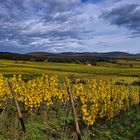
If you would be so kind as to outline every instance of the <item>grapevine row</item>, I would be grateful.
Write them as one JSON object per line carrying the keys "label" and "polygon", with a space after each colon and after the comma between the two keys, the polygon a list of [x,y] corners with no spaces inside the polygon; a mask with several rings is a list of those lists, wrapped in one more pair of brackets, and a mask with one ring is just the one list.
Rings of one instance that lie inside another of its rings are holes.
{"label": "grapevine row", "polygon": [[41,106],[46,106],[47,108],[51,107],[55,103],[59,104],[60,107],[63,106],[69,102],[69,98],[67,90],[67,86],[71,88],[71,93],[73,97],[74,102],[80,106],[80,108],[83,120],[87,125],[93,125],[96,120],[104,118],[111,119],[121,112],[126,110],[130,107],[139,104],[140,100],[139,89],[140,88],[136,86],[116,85],[114,81],[107,82],[105,81],[90,80],[86,82],[86,84],[81,83],[80,80],[76,80],[75,84],[69,79],[67,78],[66,77],[64,81],[60,82],[59,81],[57,76],[50,76],[50,77],[46,74],[42,74],[42,76],[40,77],[35,78],[26,82],[23,80],[21,75],[15,75],[10,79],[8,79],[1,74],[0,75],[0,108],[5,108],[8,102],[13,100],[13,97],[10,91],[9,84],[8,86],[8,81],[10,80],[13,86],[15,94],[15,96],[17,100],[24,108],[26,110],[33,112],[44,107]]}

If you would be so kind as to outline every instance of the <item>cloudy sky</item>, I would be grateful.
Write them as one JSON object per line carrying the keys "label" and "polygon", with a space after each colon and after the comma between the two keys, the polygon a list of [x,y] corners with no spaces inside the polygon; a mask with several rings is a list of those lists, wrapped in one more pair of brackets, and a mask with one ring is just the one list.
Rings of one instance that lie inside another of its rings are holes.
{"label": "cloudy sky", "polygon": [[22,53],[38,51],[55,52],[55,53],[60,52],[99,52],[118,51],[122,51],[132,53],[140,53],[140,0],[0,0],[0,51],[13,52],[18,52]]}

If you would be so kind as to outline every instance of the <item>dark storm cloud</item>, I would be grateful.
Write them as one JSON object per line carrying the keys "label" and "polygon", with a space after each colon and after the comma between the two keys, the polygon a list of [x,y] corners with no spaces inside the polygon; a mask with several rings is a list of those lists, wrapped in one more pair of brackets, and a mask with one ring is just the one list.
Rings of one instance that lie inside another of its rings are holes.
{"label": "dark storm cloud", "polygon": [[116,25],[125,27],[132,31],[132,34],[137,34],[136,37],[137,35],[138,37],[138,33],[140,37],[140,5],[134,4],[130,4],[132,5],[127,5],[120,7],[114,8],[109,11],[105,12],[102,16],[103,17],[107,20],[108,20],[112,23],[110,24],[114,24]]}

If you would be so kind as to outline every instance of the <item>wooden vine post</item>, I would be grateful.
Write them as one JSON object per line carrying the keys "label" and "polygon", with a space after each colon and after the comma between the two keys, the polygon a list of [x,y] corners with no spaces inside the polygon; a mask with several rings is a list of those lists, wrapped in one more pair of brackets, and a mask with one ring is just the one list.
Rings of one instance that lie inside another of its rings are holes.
{"label": "wooden vine post", "polygon": [[76,132],[77,134],[78,140],[82,140],[82,138],[79,126],[78,121],[78,119],[75,107],[72,94],[71,93],[70,87],[67,87],[67,90],[69,97],[72,108],[74,120]]}
{"label": "wooden vine post", "polygon": [[128,93],[129,99],[128,97],[129,101],[129,110],[131,106],[131,93],[130,82],[128,85]]}
{"label": "wooden vine post", "polygon": [[10,89],[11,92],[16,106],[18,115],[18,118],[21,124],[22,129],[24,133],[26,133],[26,129],[23,119],[21,112],[21,110],[17,100],[16,97],[13,87],[12,83],[10,82],[8,82]]}

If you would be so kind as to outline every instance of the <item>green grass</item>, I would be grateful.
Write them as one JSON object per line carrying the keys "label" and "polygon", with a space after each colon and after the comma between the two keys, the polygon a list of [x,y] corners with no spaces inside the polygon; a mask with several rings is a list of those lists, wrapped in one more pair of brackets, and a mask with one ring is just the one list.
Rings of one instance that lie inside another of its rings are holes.
{"label": "green grass", "polygon": [[[88,128],[87,127],[80,124],[81,133],[82,133],[83,140],[132,140],[137,137],[140,132],[140,105],[133,107],[126,111],[121,113],[117,116],[111,120],[106,120],[108,121],[102,120],[97,120],[95,124],[92,126]],[[74,127],[72,114],[67,118],[64,118],[66,114],[61,110],[57,112],[53,111],[55,110],[50,110],[48,115],[47,116],[41,115],[32,114],[32,116],[27,118],[26,121],[26,127],[27,131],[26,135],[20,134],[20,128],[18,131],[16,130],[19,134],[18,135],[17,140],[64,140],[77,140],[77,138]],[[14,130],[11,131],[11,133],[4,130],[0,132],[0,140],[11,140],[13,137]],[[62,129],[65,122],[64,121],[65,119],[67,120],[68,126],[63,132]],[[67,129],[67,135],[64,135],[64,134]],[[43,119],[47,117],[46,121]],[[12,125],[13,121],[9,124]],[[138,139],[134,139],[136,140],[138,140]],[[58,117],[55,116],[60,116]]]}
{"label": "green grass", "polygon": [[[109,121],[102,125],[97,123],[96,125],[97,129],[95,131],[97,136],[95,136],[95,140],[98,140],[99,137],[102,137],[99,139],[103,140],[101,139],[108,140],[133,140],[134,137],[136,137],[136,133],[139,132],[140,134],[140,111],[138,107],[134,108],[132,108],[126,112],[121,113],[120,115],[116,117],[111,121]],[[100,131],[97,131],[98,130]]]}

